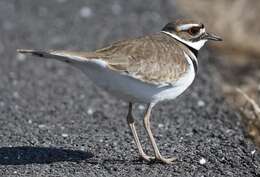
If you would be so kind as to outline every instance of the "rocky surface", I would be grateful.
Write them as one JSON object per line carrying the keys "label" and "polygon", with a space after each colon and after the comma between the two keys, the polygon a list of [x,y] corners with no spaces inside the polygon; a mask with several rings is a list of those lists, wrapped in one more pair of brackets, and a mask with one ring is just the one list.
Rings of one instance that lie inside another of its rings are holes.
{"label": "rocky surface", "polygon": [[[213,55],[205,48],[200,55],[200,66],[198,78],[190,89],[182,96],[176,100],[158,104],[153,111],[152,120],[153,130],[162,153],[166,156],[176,156],[178,159],[174,165],[167,165],[140,161],[126,123],[127,103],[116,99],[96,87],[79,71],[65,64],[54,61],[37,59],[33,57],[25,57],[16,53],[16,48],[78,49],[91,50],[105,45],[116,40],[146,34],[160,30],[165,23],[173,17],[178,18],[174,1],[151,1],[147,0],[139,1],[135,0],[129,1],[109,0],[105,1],[87,0],[70,1],[66,0],[40,1],[30,0],[18,1],[14,0],[0,0],[0,156],[0,176],[43,176],[81,176],[181,176],[185,177],[192,176],[260,176],[260,152],[246,137],[238,114],[227,105],[214,79],[214,73],[220,72],[212,66]],[[136,105],[135,114],[139,122],[137,126],[147,151],[152,154],[151,148],[142,126],[142,119],[143,105]]]}

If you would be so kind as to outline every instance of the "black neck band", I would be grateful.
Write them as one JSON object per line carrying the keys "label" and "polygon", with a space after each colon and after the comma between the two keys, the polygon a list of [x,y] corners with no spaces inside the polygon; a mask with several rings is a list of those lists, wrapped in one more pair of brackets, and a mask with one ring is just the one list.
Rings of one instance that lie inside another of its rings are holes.
{"label": "black neck band", "polygon": [[[188,47],[191,52],[192,52],[197,59],[198,56],[198,50],[195,49],[191,47],[184,43],[183,44]],[[196,60],[192,57],[190,57],[192,61],[194,68],[196,74],[198,69],[198,64]]]}

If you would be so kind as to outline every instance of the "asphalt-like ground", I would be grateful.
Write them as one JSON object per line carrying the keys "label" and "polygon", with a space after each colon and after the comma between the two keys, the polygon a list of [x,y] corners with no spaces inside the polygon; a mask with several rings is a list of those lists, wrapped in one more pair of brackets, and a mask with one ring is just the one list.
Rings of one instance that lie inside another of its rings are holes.
{"label": "asphalt-like ground", "polygon": [[[220,68],[215,69],[212,65],[213,55],[205,48],[200,55],[200,66],[198,78],[190,89],[181,97],[176,100],[159,104],[153,111],[152,120],[153,130],[162,153],[167,156],[175,155],[178,159],[174,165],[165,165],[140,161],[126,122],[127,104],[112,97],[97,88],[79,71],[65,64],[54,61],[38,59],[31,57],[25,58],[14,51],[18,48],[77,49],[91,50],[105,45],[114,40],[141,35],[160,30],[165,23],[172,17],[177,17],[174,1],[161,1],[139,0],[124,1],[108,0],[104,1],[90,0],[71,1],[67,0],[46,1],[34,0],[0,0],[0,7],[0,176],[40,176],[44,177],[49,176],[139,176],[181,176],[185,177],[194,176],[239,176],[243,177],[260,176],[260,152],[245,136],[243,126],[237,113],[226,104],[217,84],[214,80],[214,73],[219,72]],[[138,118],[138,129],[147,150],[151,153],[151,149],[142,126],[141,114],[143,107],[137,104],[135,113]]]}

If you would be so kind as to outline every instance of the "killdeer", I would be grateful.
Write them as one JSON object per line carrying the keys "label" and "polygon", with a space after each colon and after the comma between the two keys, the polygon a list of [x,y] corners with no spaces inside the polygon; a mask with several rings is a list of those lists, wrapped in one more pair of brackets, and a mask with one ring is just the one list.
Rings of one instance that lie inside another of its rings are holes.
{"label": "killdeer", "polygon": [[[150,118],[152,109],[159,101],[174,99],[185,91],[192,83],[196,75],[198,64],[197,57],[199,49],[209,40],[218,41],[222,40],[220,37],[207,33],[203,24],[192,21],[184,20],[176,20],[178,21],[168,23],[160,32],[142,37],[116,42],[109,46],[92,52],[57,51],[55,50],[50,51],[38,50],[17,50],[21,53],[28,53],[39,57],[50,58],[65,62],[81,70],[98,86],[129,103],[128,113],[126,118],[141,158],[148,161],[155,159],[163,163],[172,163],[176,158],[166,158],[162,156],[158,148],[150,126]],[[154,152],[154,156],[147,156],[143,149],[136,131],[134,116],[132,115],[133,103],[146,103],[147,107],[144,114],[144,127],[147,133]]]}

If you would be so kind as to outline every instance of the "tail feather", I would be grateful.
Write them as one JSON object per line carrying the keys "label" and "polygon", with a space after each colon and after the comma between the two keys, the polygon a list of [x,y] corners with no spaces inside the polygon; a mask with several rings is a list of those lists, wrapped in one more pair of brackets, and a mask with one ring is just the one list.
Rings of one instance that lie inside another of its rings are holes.
{"label": "tail feather", "polygon": [[22,49],[18,49],[17,51],[18,53],[27,54],[35,55],[35,56],[48,58],[55,57],[57,56],[52,54],[51,55],[51,51],[35,50]]}
{"label": "tail feather", "polygon": [[19,53],[26,54],[30,54],[39,57],[45,58],[56,59],[65,62],[69,63],[73,61],[80,61],[84,60],[83,58],[79,56],[71,55],[70,54],[63,51],[52,51],[38,50],[18,49],[17,52]]}

